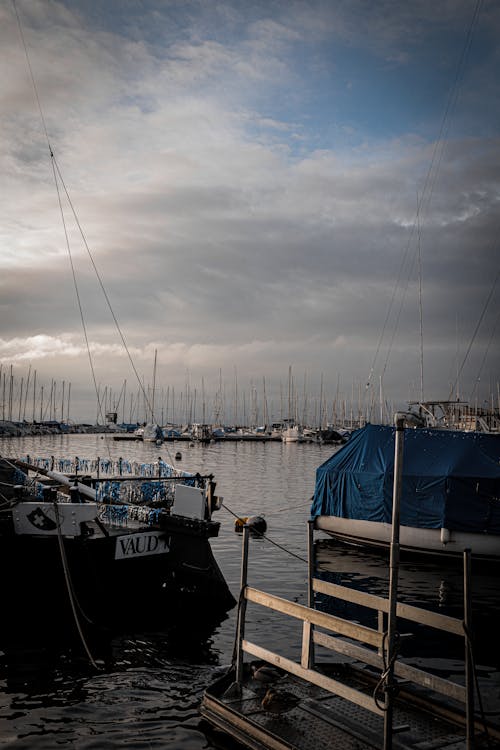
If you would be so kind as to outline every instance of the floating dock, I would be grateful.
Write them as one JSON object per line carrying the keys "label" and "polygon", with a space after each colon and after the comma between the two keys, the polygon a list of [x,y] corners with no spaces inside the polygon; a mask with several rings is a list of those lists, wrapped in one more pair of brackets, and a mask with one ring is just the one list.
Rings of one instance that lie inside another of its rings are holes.
{"label": "floating dock", "polygon": [[[281,436],[272,436],[267,434],[237,433],[228,433],[224,435],[217,435],[201,440],[191,435],[182,434],[173,437],[169,436],[164,437],[164,442],[174,442],[179,441],[196,443],[201,442],[281,442]],[[142,436],[130,433],[113,434],[113,440],[118,441],[142,441]]]}
{"label": "floating dock", "polygon": [[[383,747],[384,719],[382,712],[377,714],[305,679],[298,678],[284,671],[271,688],[278,693],[297,698],[297,704],[285,713],[273,713],[261,706],[269,688],[264,687],[252,677],[251,669],[260,667],[263,662],[255,662],[246,668],[240,695],[235,689],[234,670],[205,692],[201,711],[203,716],[210,724],[252,750],[377,750]],[[437,707],[402,690],[394,704],[392,736],[392,747],[396,750],[463,750],[467,747],[464,719],[443,706],[439,712]],[[316,673],[326,680],[331,680],[366,696],[367,702],[373,701],[372,694],[376,686],[375,678],[346,664],[325,664],[316,666]],[[484,736],[484,730],[478,725],[473,748],[499,748],[500,743],[490,735],[489,745]]]}
{"label": "floating dock", "polygon": [[[314,578],[313,522],[309,521],[309,566],[308,607],[247,586],[249,528],[244,527],[241,583],[234,662],[229,672],[205,691],[200,712],[211,727],[252,750],[435,750],[469,750],[481,748],[500,748],[500,724],[493,723],[489,715],[487,726],[483,711],[475,711],[475,675],[470,633],[470,551],[464,551],[464,620],[397,601],[394,596],[385,598]],[[398,631],[391,632],[390,620],[394,617],[425,629],[431,639],[433,629],[462,640],[464,657],[463,682],[453,681],[401,661],[397,652]],[[302,622],[301,661],[294,661],[245,638],[246,610],[250,602]],[[376,611],[377,629],[314,608],[315,593]],[[319,647],[330,651],[329,661],[323,664],[315,658]]]}

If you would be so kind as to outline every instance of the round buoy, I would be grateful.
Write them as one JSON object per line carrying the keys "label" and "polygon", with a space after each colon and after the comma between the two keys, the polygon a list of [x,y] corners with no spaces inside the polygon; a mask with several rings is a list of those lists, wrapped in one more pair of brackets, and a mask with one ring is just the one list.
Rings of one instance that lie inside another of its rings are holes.
{"label": "round buoy", "polygon": [[260,534],[264,533],[267,529],[267,524],[263,516],[258,515],[247,518],[247,524],[250,528],[250,530]]}

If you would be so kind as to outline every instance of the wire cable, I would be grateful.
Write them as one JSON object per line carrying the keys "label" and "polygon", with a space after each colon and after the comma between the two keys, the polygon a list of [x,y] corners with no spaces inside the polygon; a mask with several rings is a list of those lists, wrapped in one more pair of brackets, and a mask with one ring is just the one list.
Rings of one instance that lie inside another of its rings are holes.
{"label": "wire cable", "polygon": [[[404,251],[384,322],[367,380],[365,394],[370,387],[376,364],[394,305],[398,289],[401,283],[404,268],[407,262],[413,237],[421,216],[423,208],[428,209],[436,182],[446,145],[445,138],[449,130],[450,118],[458,100],[459,90],[473,38],[480,14],[483,0],[476,0],[471,19],[467,29],[465,39],[457,65],[454,79],[448,95],[438,134],[433,149],[431,158],[420,197],[417,201],[416,215],[410,230],[410,235]],[[383,369],[382,380],[387,368],[398,327],[402,309],[415,263],[415,257],[409,264],[409,273],[402,294],[401,304],[397,314]],[[420,252],[418,241],[414,255]],[[421,259],[418,265],[421,269]]]}
{"label": "wire cable", "polygon": [[[66,225],[59,187],[59,181],[62,186],[71,211],[105,300],[135,376],[147,407],[154,421],[153,410],[150,401],[132,358],[124,335],[116,316],[101,276],[98,270],[76,211],[60,169],[50,142],[48,131],[30,59],[28,50],[15,0],[11,0],[17,22],[38,109],[50,157],[66,242],[82,325],[96,394],[99,415],[104,424],[101,401],[90,350],[90,345],[84,320],[81,300],[77,285],[75,269],[71,253],[69,238]],[[171,461],[170,451],[167,446],[167,452]]]}
{"label": "wire cable", "polygon": [[468,358],[476,337],[485,315],[494,293],[500,274],[500,268],[496,275],[493,283],[478,320],[467,349],[459,369],[457,373],[456,378],[450,390],[448,400],[451,400],[456,387]]}
{"label": "wire cable", "polygon": [[[276,542],[269,537],[264,533],[259,531],[256,529],[252,529],[252,533],[262,538],[291,556],[307,564],[308,564],[308,560],[297,554],[288,549],[282,545]],[[222,505],[233,517],[237,519],[241,519],[242,515],[238,515],[227,506],[225,502],[223,502]]]}

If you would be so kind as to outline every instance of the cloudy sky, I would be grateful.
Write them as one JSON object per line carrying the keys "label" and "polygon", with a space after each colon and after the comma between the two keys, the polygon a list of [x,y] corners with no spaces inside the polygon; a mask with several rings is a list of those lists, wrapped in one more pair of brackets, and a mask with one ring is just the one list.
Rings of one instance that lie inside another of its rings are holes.
{"label": "cloudy sky", "polygon": [[[265,377],[274,417],[292,365],[295,389],[313,400],[319,392],[359,401],[378,401],[381,381],[384,397],[398,404],[420,396],[422,371],[425,399],[455,396],[481,403],[498,393],[500,146],[500,7],[495,1],[303,0],[66,0],[3,0],[0,6],[1,83],[0,354],[3,375],[34,384],[72,383],[72,418],[93,417],[96,402],[86,345],[88,339],[97,386],[118,395],[125,379],[130,394],[138,388],[135,373],[150,384],[156,349],[158,388],[203,392],[209,402],[221,382],[229,401],[237,380],[240,394],[262,390]],[[52,164],[14,10],[18,12],[54,159]],[[100,282],[65,195],[67,189]],[[101,285],[121,329],[118,333]],[[53,168],[64,214],[62,222]]]}

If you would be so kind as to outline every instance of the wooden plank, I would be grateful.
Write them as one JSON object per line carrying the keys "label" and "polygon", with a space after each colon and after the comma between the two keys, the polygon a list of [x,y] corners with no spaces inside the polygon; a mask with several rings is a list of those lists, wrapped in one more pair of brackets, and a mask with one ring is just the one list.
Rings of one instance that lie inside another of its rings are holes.
{"label": "wooden plank", "polygon": [[259,727],[251,718],[226,706],[221,700],[205,696],[202,705],[201,712],[202,716],[241,743],[253,750],[286,750],[291,746],[285,741],[280,739],[264,728]]}
{"label": "wooden plank", "polygon": [[[421,624],[464,637],[463,625],[461,620],[400,602],[397,603],[397,616]],[[387,613],[389,609],[389,603],[388,599],[363,592],[347,587],[314,578],[312,582],[313,590],[337,598]]]}
{"label": "wooden plank", "polygon": [[305,668],[311,668],[311,657],[310,659],[311,649],[312,639],[311,639],[313,627],[310,622],[305,621],[303,624],[302,645],[301,658],[301,665]]}
{"label": "wooden plank", "polygon": [[327,630],[336,632],[342,635],[379,647],[382,642],[382,634],[375,630],[352,622],[299,604],[261,591],[247,586],[245,592],[246,599],[260,605],[321,627]]}
{"label": "wooden plank", "polygon": [[[439,693],[447,696],[461,703],[465,703],[466,697],[466,690],[464,686],[439,677],[425,671],[404,663],[396,661],[394,667],[395,674],[400,677]],[[382,670],[384,666],[382,657],[375,652],[365,648],[315,630],[313,637],[315,643],[345,655]]]}
{"label": "wooden plank", "polygon": [[245,652],[284,670],[304,680],[327,690],[332,693],[374,713],[381,716],[385,713],[377,707],[371,695],[367,695],[361,692],[327,676],[313,670],[305,668],[293,661],[246,640],[244,640],[242,646]]}
{"label": "wooden plank", "polygon": [[314,591],[357,604],[373,609],[385,612],[388,612],[389,607],[389,603],[388,599],[351,588],[315,578],[312,581],[312,586]]}
{"label": "wooden plank", "polygon": [[411,621],[451,633],[465,638],[465,635],[462,621],[458,619],[438,613],[433,612],[417,607],[403,603],[398,603],[397,608],[397,616]]}

